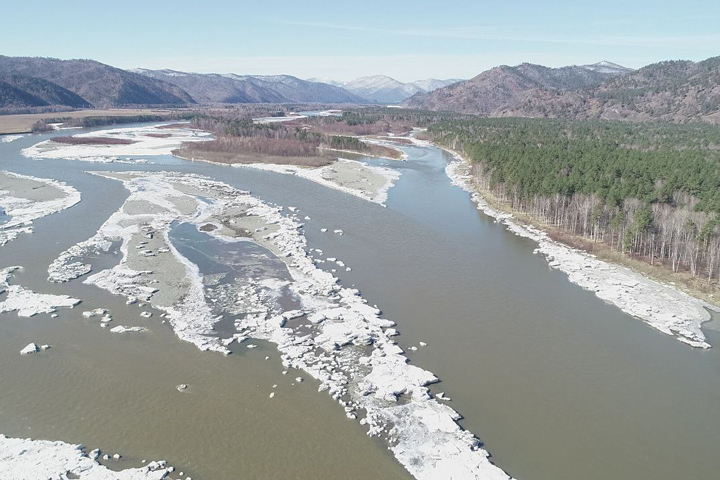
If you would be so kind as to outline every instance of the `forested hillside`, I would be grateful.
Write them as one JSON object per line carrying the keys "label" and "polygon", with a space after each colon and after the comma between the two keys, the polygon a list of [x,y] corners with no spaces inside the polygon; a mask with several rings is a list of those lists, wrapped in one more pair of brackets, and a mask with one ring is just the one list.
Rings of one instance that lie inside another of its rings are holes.
{"label": "forested hillside", "polygon": [[[50,87],[70,93],[73,97],[60,98],[56,92],[54,99],[68,107],[85,106],[90,105],[97,108],[122,107],[141,105],[167,105],[182,106],[196,102],[178,86],[106,65],[92,60],[65,60],[37,57],[14,57],[0,56],[0,71],[3,76],[34,79],[35,85],[27,84],[36,90],[41,81],[45,81],[45,91],[51,91]],[[25,92],[33,96],[32,91]]]}
{"label": "forested hillside", "polygon": [[16,98],[4,97],[0,92],[0,108],[5,107],[30,107],[53,106],[68,106],[74,108],[85,108],[90,107],[90,104],[78,95],[66,89],[46,80],[39,78],[20,75],[4,75],[0,74],[0,81],[4,87],[3,89],[8,95],[12,95]]}
{"label": "forested hillside", "polygon": [[637,121],[658,120],[678,122],[698,120],[716,123],[720,122],[720,56],[696,63],[687,61],[670,61],[649,65],[629,74],[617,77],[592,88],[560,92],[537,90],[528,92],[521,98],[495,111],[493,116],[552,117],[574,119],[590,119],[594,118]]}
{"label": "forested hillside", "polygon": [[593,65],[585,66],[570,66],[558,68],[551,68],[533,64],[525,63],[517,66],[500,66],[484,72],[469,80],[456,83],[428,93],[418,93],[406,100],[403,105],[413,108],[474,114],[485,116],[494,116],[497,110],[515,103],[529,92],[539,91],[550,92],[570,90],[598,85],[602,82],[628,71],[619,66],[610,70]]}
{"label": "forested hillside", "polygon": [[[499,67],[485,72],[470,80],[437,90],[431,94],[419,94],[409,98],[405,105],[413,108],[470,113],[488,117],[514,117],[559,118],[578,120],[595,119],[638,121],[660,120],[676,122],[697,121],[720,123],[720,57],[713,57],[698,63],[687,61],[667,61],[649,65],[634,71],[613,70],[601,65],[555,69],[525,64],[515,67]],[[616,72],[603,78],[586,76],[588,67],[596,68],[593,74],[605,71]]]}
{"label": "forested hillside", "polygon": [[510,207],[567,232],[606,244],[614,250],[645,259],[651,264],[662,263],[676,271],[686,269],[691,275],[717,279],[720,274],[720,128],[703,124],[680,125],[591,121],[572,122],[546,119],[467,119],[442,121],[430,126],[428,133],[433,139],[450,148],[462,151],[470,158],[479,188]]}

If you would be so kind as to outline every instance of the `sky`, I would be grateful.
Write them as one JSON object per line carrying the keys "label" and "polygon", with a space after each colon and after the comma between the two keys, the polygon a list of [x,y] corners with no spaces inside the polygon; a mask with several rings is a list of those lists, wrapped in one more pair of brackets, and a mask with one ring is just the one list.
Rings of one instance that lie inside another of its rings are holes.
{"label": "sky", "polygon": [[635,69],[662,60],[678,59],[699,60],[720,55],[720,0],[531,1],[527,0],[395,1],[318,1],[310,0],[240,1],[128,0],[108,2],[100,0],[28,1],[0,0],[0,54],[14,56],[45,56],[61,58],[89,58],[122,68],[163,68],[204,73],[289,74],[302,78],[321,77],[344,81],[361,76],[383,74],[404,81],[432,78],[469,78],[495,66],[531,62],[553,67],[609,60]]}

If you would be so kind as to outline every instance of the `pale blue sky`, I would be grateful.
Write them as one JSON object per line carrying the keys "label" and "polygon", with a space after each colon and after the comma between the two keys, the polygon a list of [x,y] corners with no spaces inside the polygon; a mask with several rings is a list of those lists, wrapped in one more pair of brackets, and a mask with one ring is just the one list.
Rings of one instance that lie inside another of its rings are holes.
{"label": "pale blue sky", "polygon": [[130,0],[107,2],[99,0],[38,1],[0,0],[0,54],[68,58],[90,58],[123,68],[142,67],[204,72],[263,74],[289,73],[304,78],[315,76],[347,80],[361,75],[386,74],[403,81],[425,78],[468,78],[499,64],[513,65],[526,61],[551,66],[590,63],[605,59],[635,68],[664,59],[699,60],[720,54],[720,0],[642,1],[624,0],[496,1],[315,1],[311,0],[241,1]]}

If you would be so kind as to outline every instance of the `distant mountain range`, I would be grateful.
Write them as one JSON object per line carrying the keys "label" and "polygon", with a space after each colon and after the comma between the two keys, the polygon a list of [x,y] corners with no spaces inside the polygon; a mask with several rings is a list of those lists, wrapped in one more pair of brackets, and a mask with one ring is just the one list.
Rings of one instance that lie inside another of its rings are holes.
{"label": "distant mountain range", "polygon": [[337,82],[329,79],[317,78],[308,79],[311,81],[324,83],[343,88],[371,102],[375,103],[392,104],[399,103],[415,94],[419,92],[429,92],[442,87],[461,81],[460,79],[451,79],[445,80],[433,79],[419,80],[414,82],[406,83],[401,82],[391,77],[382,75],[360,77],[348,82]]}
{"label": "distant mountain range", "polygon": [[470,80],[439,89],[429,94],[418,93],[405,101],[404,105],[413,108],[453,111],[495,117],[503,116],[526,117],[549,117],[573,119],[607,119],[636,121],[653,120],[678,121],[699,120],[720,123],[720,56],[696,63],[688,61],[667,61],[649,65],[638,70],[631,70],[609,62],[602,62],[590,65],[551,69],[537,65],[523,64],[516,67],[503,66],[484,72]]}
{"label": "distant mountain range", "polygon": [[368,103],[365,99],[334,85],[304,80],[288,75],[260,76],[228,74],[202,74],[181,72],[170,70],[154,70],[136,69],[131,72],[178,86],[188,93],[198,103],[343,103]]}
{"label": "distant mountain range", "polygon": [[387,76],[364,77],[345,83],[316,79],[304,80],[288,75],[269,76],[226,74],[204,74],[167,70],[151,70],[145,69],[123,70],[91,60],[64,60],[36,57],[14,57],[0,56],[0,108],[6,111],[14,109],[51,107],[66,108],[99,108],[145,106],[184,106],[196,104],[269,103],[313,103],[340,104],[397,103],[419,92],[427,92],[450,84],[456,81],[430,79],[404,84]]}
{"label": "distant mountain range", "polygon": [[[77,108],[91,106],[99,108],[124,107],[139,105],[165,105],[178,106],[196,103],[191,96],[175,85],[150,78],[90,60],[61,60],[49,58],[0,56],[0,80],[5,83],[0,84],[0,108],[11,106],[27,106],[31,107],[53,105]],[[19,95],[18,89],[25,94]]]}
{"label": "distant mountain range", "polygon": [[720,56],[700,62],[680,61],[661,62],[634,70],[606,61],[588,65],[552,68],[526,63],[514,67],[502,66],[488,70],[468,80],[443,80],[431,79],[405,83],[383,75],[363,77],[344,83],[318,78],[304,80],[288,75],[261,76],[253,75],[188,73],[171,70],[123,70],[91,60],[62,60],[50,58],[0,56],[0,111],[7,112],[24,109],[108,108],[112,107],[157,106],[179,107],[200,104],[263,103],[398,104],[411,108],[452,111],[487,116],[555,117],[573,119],[620,119],[636,121],[657,119],[671,121],[701,120],[720,123]]}

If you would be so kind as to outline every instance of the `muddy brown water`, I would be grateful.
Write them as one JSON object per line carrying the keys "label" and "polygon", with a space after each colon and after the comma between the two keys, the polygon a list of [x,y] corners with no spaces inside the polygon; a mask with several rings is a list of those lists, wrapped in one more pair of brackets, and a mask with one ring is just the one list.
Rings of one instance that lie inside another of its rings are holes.
{"label": "muddy brown water", "polygon": [[[76,280],[62,286],[46,283],[46,266],[64,249],[92,235],[127,196],[120,183],[82,173],[86,170],[177,170],[207,175],[249,191],[264,200],[298,209],[305,222],[309,246],[344,261],[353,271],[336,273],[345,285],[356,285],[371,304],[377,304],[402,333],[398,340],[402,347],[428,343],[407,355],[412,362],[437,374],[443,382],[432,388],[452,398],[450,405],[465,417],[461,424],[479,436],[498,465],[520,480],[714,478],[720,470],[720,349],[718,332],[708,332],[713,350],[694,350],[628,316],[576,286],[533,253],[534,243],[511,234],[477,211],[466,193],[451,185],[444,173],[447,155],[435,148],[408,147],[410,162],[366,161],[395,167],[403,173],[384,208],[292,176],[161,158],[153,165],[95,164],[61,160],[34,161],[22,158],[18,151],[48,135],[0,144],[0,167],[19,173],[65,180],[83,193],[83,201],[72,209],[37,221],[35,231],[0,248],[0,267],[18,264],[27,268],[12,280],[41,292],[72,294],[86,303],[73,310],[61,310],[57,320],[44,315],[22,320],[14,314],[0,314],[0,432],[10,435],[65,440],[124,454],[129,465],[142,459],[165,458],[198,478],[407,478],[383,444],[365,436],[363,427],[345,418],[343,410],[311,382],[291,386],[296,372],[284,376],[275,347],[259,341],[257,350],[239,349],[229,357],[203,352],[178,340],[157,316],[141,319],[139,307]],[[84,308],[109,307],[117,324],[149,326],[149,334],[115,336],[79,314]],[[20,357],[19,350],[31,341],[52,344],[53,348],[36,356]],[[345,230],[343,236],[319,232],[322,227]],[[110,255],[100,261],[109,266],[118,259]],[[190,385],[185,393],[175,390],[180,382]],[[274,384],[278,385],[274,399],[267,398]]]}

